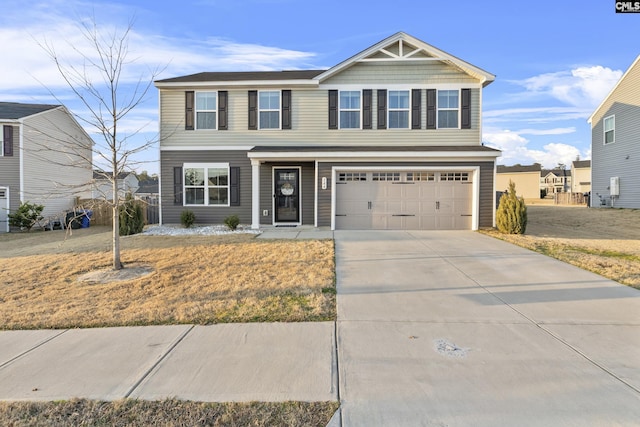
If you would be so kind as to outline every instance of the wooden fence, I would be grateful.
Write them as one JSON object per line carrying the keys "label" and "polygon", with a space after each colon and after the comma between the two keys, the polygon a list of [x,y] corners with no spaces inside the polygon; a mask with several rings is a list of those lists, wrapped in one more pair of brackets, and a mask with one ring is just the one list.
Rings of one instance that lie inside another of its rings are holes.
{"label": "wooden fence", "polygon": [[[78,201],[76,208],[76,210],[83,209],[92,211],[90,224],[95,225],[99,225],[112,226],[112,209],[109,203],[98,199],[83,199]],[[134,200],[142,207],[143,213],[143,218],[145,218],[145,225],[159,223],[159,206],[155,200],[151,200],[147,201],[143,200]]]}
{"label": "wooden fence", "polygon": [[589,197],[582,193],[577,193],[566,192],[562,193],[554,193],[554,205],[587,205],[588,198]]}

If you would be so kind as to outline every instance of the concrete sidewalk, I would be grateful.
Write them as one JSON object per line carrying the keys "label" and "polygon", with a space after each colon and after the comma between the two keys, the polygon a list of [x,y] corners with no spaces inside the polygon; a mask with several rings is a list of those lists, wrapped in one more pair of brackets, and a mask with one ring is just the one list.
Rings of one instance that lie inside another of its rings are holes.
{"label": "concrete sidewalk", "polygon": [[640,292],[561,262],[477,233],[464,232],[336,232],[338,309],[338,339],[341,407],[343,426],[608,426],[634,426],[640,424]]}
{"label": "concrete sidewalk", "polygon": [[334,401],[338,399],[335,354],[335,324],[331,322],[316,323],[226,324],[206,326],[183,325],[63,330],[0,331],[0,400],[60,400],[74,398],[113,400],[129,397],[150,400],[173,398],[197,401],[231,402],[266,401]]}

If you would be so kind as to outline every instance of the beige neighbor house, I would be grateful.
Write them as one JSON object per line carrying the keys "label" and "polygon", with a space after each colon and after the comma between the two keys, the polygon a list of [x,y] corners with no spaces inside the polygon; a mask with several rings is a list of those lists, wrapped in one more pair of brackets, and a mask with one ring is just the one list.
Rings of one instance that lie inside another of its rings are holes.
{"label": "beige neighbor house", "polygon": [[515,183],[517,196],[527,199],[540,199],[540,181],[541,165],[537,163],[530,165],[522,165],[506,166],[498,165],[496,171],[496,190],[504,192],[508,189],[510,180]]}
{"label": "beige neighbor house", "polygon": [[633,63],[588,120],[592,130],[592,142],[591,207],[610,206],[625,208],[640,208],[640,55]]}
{"label": "beige neighbor house", "polygon": [[92,173],[91,162],[92,140],[64,106],[5,102],[0,103],[0,232],[9,232],[8,213],[17,209],[22,202],[36,203],[44,205],[43,217],[58,215],[74,206],[75,198],[80,195],[85,185],[91,181]]}
{"label": "beige neighbor house", "polygon": [[232,213],[255,229],[266,226],[294,227],[301,225],[339,229],[474,229],[493,226],[495,195],[494,177],[495,163],[500,151],[481,145],[482,91],[496,76],[401,31],[383,40],[331,68],[319,70],[244,72],[208,72],[156,81],[160,102],[161,222],[179,224],[181,212],[191,209],[200,223],[220,223]]}
{"label": "beige neighbor house", "polygon": [[571,193],[587,193],[591,191],[591,160],[578,160],[572,162],[571,171]]}
{"label": "beige neighbor house", "polygon": [[540,183],[540,190],[546,193],[547,196],[552,196],[553,194],[560,193],[569,192],[571,188],[571,171],[569,170],[556,168],[554,169],[541,170]]}

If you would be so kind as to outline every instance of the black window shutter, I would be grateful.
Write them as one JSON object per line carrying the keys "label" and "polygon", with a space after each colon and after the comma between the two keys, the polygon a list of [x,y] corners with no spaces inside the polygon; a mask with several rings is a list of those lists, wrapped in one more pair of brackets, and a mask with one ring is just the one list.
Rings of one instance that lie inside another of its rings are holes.
{"label": "black window shutter", "polygon": [[228,130],[228,91],[218,91],[218,130]]}
{"label": "black window shutter", "polygon": [[421,123],[421,89],[412,89],[412,110],[411,123],[412,121],[411,129],[421,129],[422,124]]}
{"label": "black window shutter", "polygon": [[4,151],[3,155],[8,157],[13,156],[13,126],[9,125],[5,125],[3,128]]}
{"label": "black window shutter", "polygon": [[281,129],[291,129],[291,90],[282,90],[282,118]]}
{"label": "black window shutter", "polygon": [[436,129],[437,107],[436,102],[437,104],[437,94],[436,89],[427,89],[427,129]]}
{"label": "black window shutter", "polygon": [[240,167],[230,167],[230,175],[229,179],[230,189],[230,206],[240,206]]}
{"label": "black window shutter", "polygon": [[387,92],[384,88],[377,91],[377,99],[378,103],[377,110],[378,114],[377,115],[377,129],[386,129],[387,125]]}
{"label": "black window shutter", "polygon": [[328,129],[338,129],[338,90],[328,90]]}
{"label": "black window shutter", "polygon": [[183,205],[183,188],[182,184],[183,180],[182,171],[182,167],[173,167],[174,195],[174,205]]}
{"label": "black window shutter", "polygon": [[363,109],[362,113],[363,117],[362,119],[363,123],[363,129],[372,129],[372,109],[371,111],[372,103],[372,89],[366,89],[362,91],[363,95]]}
{"label": "black window shutter", "polygon": [[249,90],[248,93],[248,130],[257,130],[258,127],[257,122],[257,90]]}
{"label": "black window shutter", "polygon": [[194,91],[185,91],[185,130],[194,130],[194,109],[195,95]]}
{"label": "black window shutter", "polygon": [[471,129],[471,89],[461,89],[461,129]]}

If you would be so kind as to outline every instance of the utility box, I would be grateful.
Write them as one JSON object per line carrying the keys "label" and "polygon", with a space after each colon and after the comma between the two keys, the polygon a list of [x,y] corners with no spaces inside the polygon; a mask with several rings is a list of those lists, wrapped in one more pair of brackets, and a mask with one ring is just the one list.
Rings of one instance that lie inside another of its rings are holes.
{"label": "utility box", "polygon": [[611,177],[610,180],[610,196],[619,196],[620,190],[619,181],[619,177]]}

